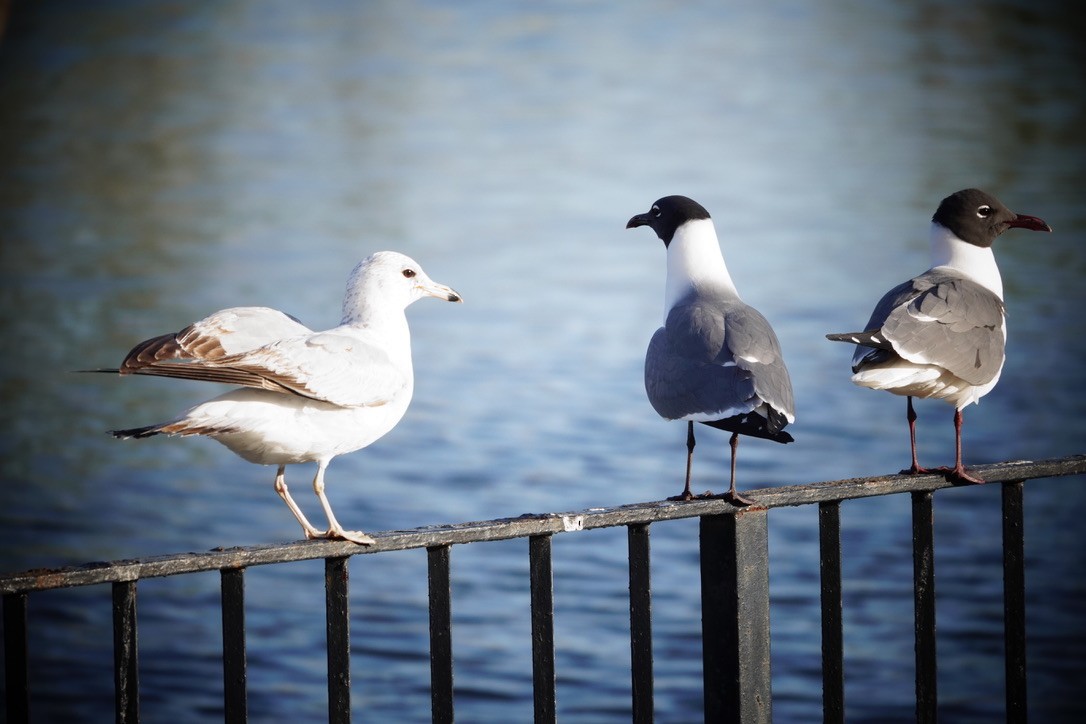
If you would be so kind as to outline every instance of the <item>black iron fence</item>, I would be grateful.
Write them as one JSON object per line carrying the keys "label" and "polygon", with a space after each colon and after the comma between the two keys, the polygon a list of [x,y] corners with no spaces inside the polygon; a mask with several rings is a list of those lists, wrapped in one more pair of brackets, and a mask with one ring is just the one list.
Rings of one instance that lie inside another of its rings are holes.
{"label": "black iron fence", "polygon": [[[342,542],[308,541],[129,560],[2,575],[6,718],[12,724],[29,720],[28,599],[36,591],[107,583],[112,585],[116,721],[138,722],[139,700],[136,593],[140,579],[215,570],[221,573],[225,721],[240,722],[247,720],[245,570],[253,566],[323,558],[325,562],[329,722],[350,721],[348,557],[412,548],[428,549],[432,717],[435,722],[452,722],[454,715],[450,561],[453,545],[528,537],[535,721],[552,723],[556,718],[554,623],[551,554],[552,535],[604,527],[627,526],[629,548],[632,714],[634,722],[652,722],[654,708],[650,571],[650,527],[656,521],[699,517],[705,721],[771,722],[768,532],[768,511],[781,506],[819,505],[822,636],[823,709],[825,722],[844,721],[840,504],[849,499],[903,493],[912,495],[917,722],[935,722],[937,705],[933,528],[933,492],[951,485],[938,475],[863,478],[750,491],[759,506],[739,510],[722,501],[662,502],[380,533],[370,548]],[[976,473],[1002,488],[1006,708],[1008,721],[1026,721],[1025,595],[1022,485],[1027,480],[1086,473],[1086,455],[1053,460],[976,466]]]}

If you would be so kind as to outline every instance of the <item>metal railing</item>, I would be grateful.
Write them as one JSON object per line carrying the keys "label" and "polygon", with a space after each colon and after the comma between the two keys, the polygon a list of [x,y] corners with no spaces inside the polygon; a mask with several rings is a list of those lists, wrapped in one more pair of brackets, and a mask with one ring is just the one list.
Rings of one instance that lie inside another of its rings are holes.
{"label": "metal railing", "polygon": [[[245,569],[254,566],[313,559],[325,559],[329,722],[350,721],[349,556],[426,547],[428,558],[432,718],[436,722],[452,722],[454,713],[450,572],[451,547],[459,544],[528,537],[534,706],[536,722],[556,721],[556,692],[551,536],[604,527],[627,526],[629,551],[632,717],[634,722],[652,722],[654,706],[650,574],[650,525],[658,521],[699,517],[700,535],[704,704],[706,721],[769,722],[771,718],[768,533],[768,513],[773,507],[819,505],[823,697],[824,721],[844,721],[840,503],[849,499],[904,493],[912,495],[917,722],[935,722],[937,706],[933,529],[933,492],[952,485],[938,475],[910,476],[893,475],[749,491],[759,505],[739,510],[719,499],[653,503],[378,533],[373,547],[331,541],[305,541],[27,571],[1,576],[7,721],[13,724],[29,720],[28,599],[35,591],[110,583],[113,595],[114,673],[117,722],[136,722],[139,718],[136,591],[140,579],[216,570],[221,573],[225,721],[240,722],[247,720],[246,653],[244,610]],[[1053,460],[976,466],[975,471],[992,484],[1002,485],[1006,693],[1007,721],[1026,720],[1025,599],[1023,519],[1023,485],[1026,480],[1086,473],[1086,455]]]}

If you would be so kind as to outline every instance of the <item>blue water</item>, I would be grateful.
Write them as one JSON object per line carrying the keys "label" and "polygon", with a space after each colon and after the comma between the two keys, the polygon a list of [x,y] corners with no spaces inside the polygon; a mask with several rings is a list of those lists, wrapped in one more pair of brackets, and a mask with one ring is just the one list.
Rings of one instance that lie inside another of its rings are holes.
{"label": "blue water", "polygon": [[[1009,311],[1009,355],[1000,386],[965,415],[967,464],[1084,453],[1086,215],[1082,201],[1086,148],[1086,57],[1081,21],[1071,8],[1041,3],[764,3],[752,8],[705,3],[206,3],[56,2],[15,5],[0,47],[0,294],[4,368],[0,380],[0,552],[3,571],[296,539],[300,531],[272,490],[273,470],[249,465],[208,440],[114,441],[102,431],[162,421],[213,393],[193,383],[73,375],[70,370],[116,364],[133,344],[232,305],[273,305],[319,328],[337,323],[345,275],[360,258],[385,247],[409,254],[467,299],[456,307],[426,299],[411,308],[417,395],[405,419],[386,439],[331,464],[328,490],[341,522],[370,531],[656,500],[681,488],[685,427],[656,418],[641,389],[642,354],[661,316],[664,249],[647,230],[625,231],[625,221],[663,194],[689,194],[711,210],[739,291],[775,324],[797,391],[796,443],[785,447],[751,439],[739,451],[741,489],[893,472],[907,463],[903,400],[848,384],[849,348],[824,341],[823,333],[856,328],[882,291],[927,267],[927,221],[941,197],[967,185],[990,189],[1017,211],[1043,216],[1057,233],[1012,232],[997,242]],[[908,497],[848,502],[843,508],[847,719],[853,722],[913,720],[911,558]],[[950,722],[989,722],[1004,715],[998,488],[942,491],[936,501],[940,713]],[[630,711],[625,531],[605,530],[554,539],[558,712],[563,722],[623,721]],[[1030,482],[1026,490],[1031,715],[1038,721],[1081,721],[1086,670],[1086,552],[1080,519],[1083,479]],[[532,715],[526,542],[508,541],[452,550],[456,714],[465,722],[525,721]],[[416,551],[352,559],[353,705],[360,720],[429,720],[425,553]],[[326,711],[322,565],[317,561],[250,570],[247,581],[250,711],[254,721],[319,721]],[[140,675],[146,721],[214,720],[222,715],[217,575],[140,583]],[[112,717],[110,590],[100,587],[31,597],[33,711],[38,721],[103,721]],[[770,524],[774,712],[777,722],[808,722],[821,717],[816,510],[774,510]],[[653,525],[656,704],[660,721],[700,721],[700,623],[696,521]],[[925,465],[952,460],[951,408],[922,402],[919,445]],[[726,485],[726,437],[705,429],[694,460],[697,488]],[[287,472],[307,511],[310,470]]]}

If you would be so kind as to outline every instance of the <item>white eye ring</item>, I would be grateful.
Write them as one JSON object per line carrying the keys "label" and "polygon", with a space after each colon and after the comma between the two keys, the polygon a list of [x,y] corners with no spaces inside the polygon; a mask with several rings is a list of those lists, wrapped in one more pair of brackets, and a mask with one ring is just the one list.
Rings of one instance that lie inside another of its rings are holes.
{"label": "white eye ring", "polygon": [[659,207],[654,205],[651,210],[651,211],[655,217],[659,218],[661,216],[661,212],[659,208]]}
{"label": "white eye ring", "polygon": [[991,206],[987,205],[983,205],[978,208],[977,213],[978,218],[986,218],[991,215],[993,210]]}

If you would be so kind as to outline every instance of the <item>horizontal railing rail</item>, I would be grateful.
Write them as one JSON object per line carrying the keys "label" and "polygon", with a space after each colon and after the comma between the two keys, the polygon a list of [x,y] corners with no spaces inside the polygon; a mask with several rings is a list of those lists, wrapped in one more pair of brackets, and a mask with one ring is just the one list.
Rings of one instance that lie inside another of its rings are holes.
{"label": "horizontal railing rail", "polygon": [[[659,501],[564,513],[525,514],[518,517],[370,533],[377,543],[368,547],[341,541],[308,540],[176,554],[27,571],[0,575],[0,594],[89,585],[270,564],[507,539],[731,513],[738,509],[721,499],[698,499],[690,501]],[[900,493],[930,492],[955,486],[939,474],[913,476],[896,474],[744,491],[744,495],[756,500],[759,508],[789,507]],[[1042,461],[1018,461],[969,467],[971,471],[991,484],[1086,473],[1086,454]]]}
{"label": "horizontal railing rail", "polygon": [[[115,702],[118,722],[139,721],[136,589],[140,579],[218,570],[222,580],[224,715],[228,723],[247,720],[244,603],[244,572],[249,567],[304,560],[325,559],[329,721],[350,721],[349,557],[416,548],[427,548],[430,610],[431,707],[434,721],[453,721],[453,671],[450,578],[451,546],[527,537],[531,601],[534,708],[536,722],[556,721],[551,536],[606,527],[627,526],[629,547],[632,720],[653,721],[653,697],[649,526],[661,521],[700,517],[704,702],[706,721],[768,722],[772,718],[769,674],[768,511],[774,508],[816,504],[819,508],[824,721],[844,720],[840,526],[840,503],[852,499],[903,493],[912,495],[917,721],[936,721],[936,687],[933,492],[954,486],[938,474],[914,476],[890,475],[747,491],[757,505],[738,509],[718,497],[684,502],[666,501],[375,533],[372,547],[333,541],[302,541],[32,570],[0,575],[3,610],[6,710],[9,723],[29,721],[28,599],[36,591],[111,583],[113,600]],[[993,485],[1002,485],[1007,721],[1025,721],[1026,674],[1023,515],[1023,481],[1086,473],[1086,454],[1051,460],[1007,462],[970,468]]]}

